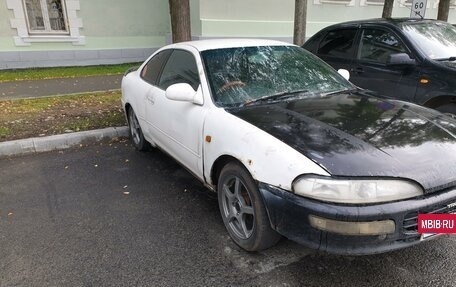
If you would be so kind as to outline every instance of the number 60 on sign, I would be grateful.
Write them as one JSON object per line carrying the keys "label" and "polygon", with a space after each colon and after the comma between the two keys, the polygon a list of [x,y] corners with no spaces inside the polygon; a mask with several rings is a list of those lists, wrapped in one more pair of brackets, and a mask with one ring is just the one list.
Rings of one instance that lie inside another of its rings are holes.
{"label": "number 60 on sign", "polygon": [[427,4],[427,0],[413,0],[411,10],[410,18],[421,18],[421,19],[425,17],[425,15]]}

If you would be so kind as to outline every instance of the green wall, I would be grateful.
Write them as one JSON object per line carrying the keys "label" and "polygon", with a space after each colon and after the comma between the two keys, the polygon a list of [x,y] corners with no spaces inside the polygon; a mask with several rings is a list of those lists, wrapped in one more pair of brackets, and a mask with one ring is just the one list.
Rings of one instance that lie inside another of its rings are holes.
{"label": "green wall", "polygon": [[127,37],[136,36],[140,37],[161,36],[163,37],[170,32],[170,25],[168,4],[168,0],[95,0],[80,0],[81,9],[78,14],[82,18],[84,27],[83,34],[87,37]]}
{"label": "green wall", "polygon": [[[15,67],[50,65],[69,65],[79,61],[85,63],[120,62],[143,59],[153,50],[170,42],[171,34],[168,0],[79,0],[80,8],[77,12],[77,18],[82,19],[83,27],[79,31],[85,38],[85,45],[76,45],[70,42],[34,42],[27,46],[15,46],[14,39],[18,32],[10,26],[10,19],[15,17],[12,10],[7,9],[7,0],[0,0],[0,69]],[[198,38],[229,37],[264,37],[275,38],[291,41],[293,32],[294,0],[190,0],[192,35]],[[356,0],[353,6],[326,3],[316,4],[317,0],[308,0],[307,27],[306,36],[309,37],[326,26],[343,21],[381,17],[382,6],[360,6],[361,0]],[[409,8],[400,7],[397,0],[393,12],[393,17],[407,17],[410,13]],[[435,18],[438,10],[434,8],[435,0],[428,0],[430,7],[427,11],[427,18]],[[449,22],[456,23],[456,9],[450,9]],[[67,59],[66,64],[60,59]]]}
{"label": "green wall", "polygon": [[[0,0],[0,50],[2,45],[5,45],[3,38],[9,37],[10,38],[16,35],[16,30],[11,29],[10,26],[10,20],[13,16],[13,15],[12,11],[7,9],[6,0]],[[12,44],[12,39],[11,42]]]}
{"label": "green wall", "polygon": [[159,47],[165,44],[167,35],[171,32],[169,16],[168,0],[80,0],[80,9],[77,13],[78,17],[82,19],[83,27],[80,31],[81,35],[85,36],[86,41],[86,45],[74,45],[71,43],[39,43],[35,42],[28,46],[18,47],[14,45],[13,36],[17,36],[16,29],[10,28],[10,19],[14,17],[12,11],[7,9],[6,0],[0,0],[0,51],[75,50],[115,49],[132,48],[142,48]]}
{"label": "green wall", "polygon": [[[85,49],[111,48],[158,47],[166,44],[166,36],[171,32],[169,16],[168,0],[131,0],[127,1],[123,0],[81,0],[79,15],[83,22],[82,35],[86,36],[86,42]],[[105,4],[109,1],[109,5]]]}
{"label": "green wall", "polygon": [[[221,36],[225,36],[229,37],[236,36],[292,37],[293,31],[294,5],[295,0],[232,0],[228,1],[224,0],[200,0],[200,5],[202,28],[202,36],[212,37]],[[377,18],[381,17],[383,6],[360,6],[361,0],[356,0],[354,6],[348,6],[344,4],[331,4],[327,3],[315,4],[313,0],[308,0],[307,27],[306,35],[310,36],[321,29],[332,24],[345,21],[362,19]],[[393,17],[408,17],[410,13],[409,7],[400,7],[397,0],[393,12]],[[428,0],[430,6],[427,10],[426,17],[435,19],[437,14],[437,9],[433,7],[434,1]],[[449,22],[456,23],[456,9],[450,9]]]}

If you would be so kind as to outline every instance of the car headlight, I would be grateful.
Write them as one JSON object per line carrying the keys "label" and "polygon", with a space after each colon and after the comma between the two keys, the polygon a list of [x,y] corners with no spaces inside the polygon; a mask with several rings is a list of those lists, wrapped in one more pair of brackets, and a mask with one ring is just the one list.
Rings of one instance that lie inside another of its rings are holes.
{"label": "car headlight", "polygon": [[301,176],[293,183],[293,192],[298,195],[324,201],[337,203],[360,204],[376,203],[392,201],[420,196],[424,194],[423,189],[419,185],[409,181],[394,179],[345,179],[327,178],[316,176]]}

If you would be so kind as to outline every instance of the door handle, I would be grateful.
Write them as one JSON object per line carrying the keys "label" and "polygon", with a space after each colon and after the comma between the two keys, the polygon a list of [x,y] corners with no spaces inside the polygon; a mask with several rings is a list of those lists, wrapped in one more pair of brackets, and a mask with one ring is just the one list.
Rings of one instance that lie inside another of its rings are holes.
{"label": "door handle", "polygon": [[153,95],[149,94],[146,96],[146,100],[151,104],[154,104],[154,100]]}

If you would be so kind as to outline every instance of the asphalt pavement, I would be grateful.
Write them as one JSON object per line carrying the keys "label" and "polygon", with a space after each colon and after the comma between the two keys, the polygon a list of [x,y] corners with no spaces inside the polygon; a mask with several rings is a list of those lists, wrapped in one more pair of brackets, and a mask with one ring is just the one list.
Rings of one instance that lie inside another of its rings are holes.
{"label": "asphalt pavement", "polygon": [[94,76],[54,79],[35,80],[25,81],[17,81],[0,83],[0,100],[8,100],[26,98],[39,97],[70,94],[92,92],[120,89],[122,75],[102,75],[100,76]]}
{"label": "asphalt pavement", "polygon": [[67,150],[0,159],[0,286],[456,286],[456,238],[447,236],[407,249],[380,255],[360,257],[335,256],[315,252],[285,239],[269,250],[257,253],[248,253],[238,248],[229,238],[220,217],[216,197],[169,157],[158,151],[144,153],[136,152],[128,141],[78,147]]}

